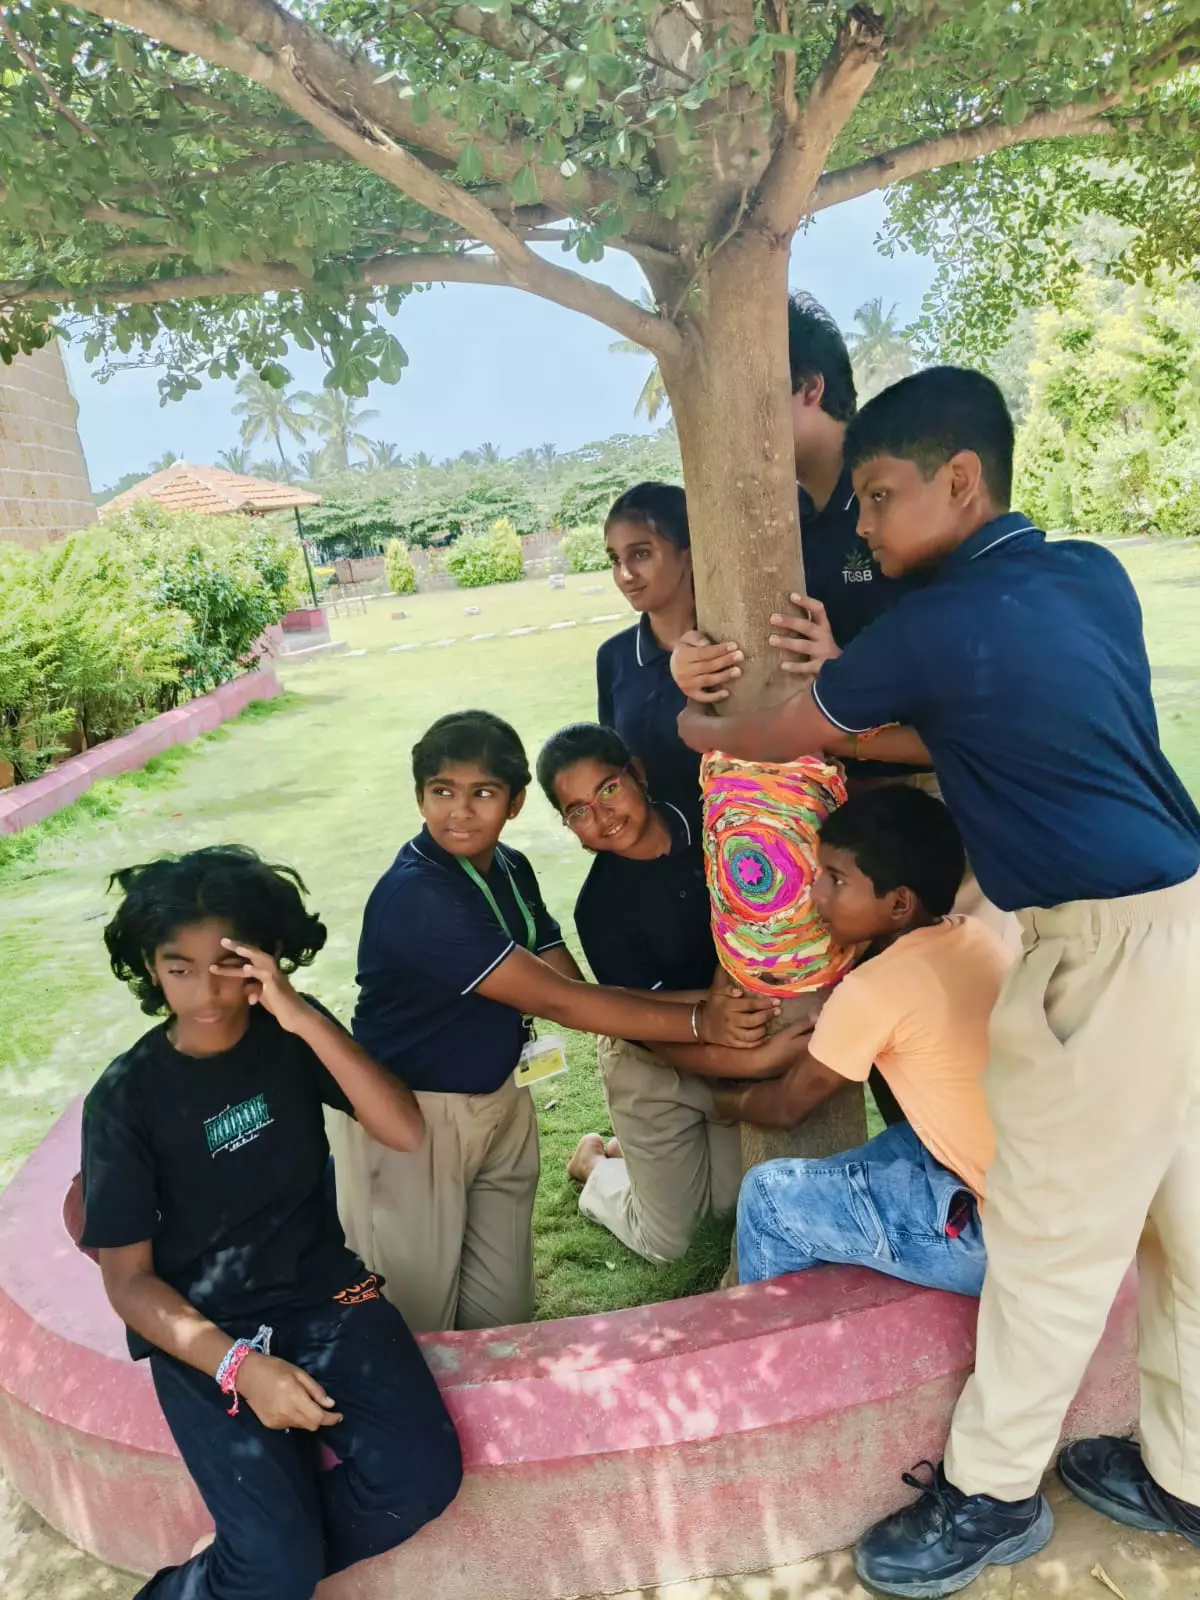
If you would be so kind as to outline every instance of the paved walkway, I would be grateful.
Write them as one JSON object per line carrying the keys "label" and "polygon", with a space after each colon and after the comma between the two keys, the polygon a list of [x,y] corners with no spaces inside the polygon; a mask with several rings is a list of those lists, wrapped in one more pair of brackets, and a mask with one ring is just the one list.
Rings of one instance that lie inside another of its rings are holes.
{"label": "paved walkway", "polygon": [[[1043,1555],[1019,1568],[993,1571],[964,1593],[964,1600],[1200,1600],[1200,1552],[1178,1539],[1125,1532],[1088,1511],[1055,1485],[1050,1490],[1057,1517],[1056,1539]],[[104,1567],[75,1550],[18,1500],[0,1479],[0,1595],[5,1600],[131,1600],[141,1581]],[[871,1600],[855,1580],[847,1553],[753,1575],[674,1584],[627,1593],[614,1600]],[[433,1600],[437,1597],[397,1596],[397,1600]]]}

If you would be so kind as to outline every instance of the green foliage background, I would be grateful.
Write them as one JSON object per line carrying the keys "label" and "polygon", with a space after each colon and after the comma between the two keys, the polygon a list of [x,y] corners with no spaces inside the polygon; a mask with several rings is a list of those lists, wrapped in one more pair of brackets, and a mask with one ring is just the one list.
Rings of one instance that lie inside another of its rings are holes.
{"label": "green foliage background", "polygon": [[12,764],[18,782],[36,777],[55,757],[118,735],[143,720],[219,685],[256,663],[255,645],[265,630],[298,602],[302,594],[299,546],[283,532],[239,517],[172,516],[147,502],[121,517],[33,553],[0,542],[0,757]]}

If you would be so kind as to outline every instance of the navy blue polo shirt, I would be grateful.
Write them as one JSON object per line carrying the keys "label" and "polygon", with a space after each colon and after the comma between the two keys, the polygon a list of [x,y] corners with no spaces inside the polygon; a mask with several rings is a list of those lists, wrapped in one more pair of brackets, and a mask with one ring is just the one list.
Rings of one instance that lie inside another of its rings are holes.
{"label": "navy blue polo shirt", "polygon": [[[799,489],[802,552],[807,592],[824,605],[835,641],[842,650],[861,632],[905,596],[929,582],[925,572],[892,579],[883,574],[857,531],[859,508],[848,469],[844,470],[826,505],[818,510],[805,489]],[[878,779],[891,776],[906,776],[922,768],[848,760],[843,763],[848,776]]]}
{"label": "navy blue polo shirt", "polygon": [[683,812],[697,831],[700,823],[699,755],[688,748],[677,735],[677,717],[687,701],[670,674],[670,652],[658,644],[645,613],[634,626],[611,637],[601,645],[597,655],[598,722],[616,731],[645,768],[649,790],[654,801],[672,804]]}
{"label": "navy blue polo shirt", "polygon": [[1101,546],[1079,541],[1050,542],[1019,513],[1008,513],[980,529],[941,563],[928,587],[907,596],[819,672],[813,697],[830,722],[853,734],[893,721],[913,726],[931,751],[943,792],[984,893],[1003,910],[1047,906],[1078,900],[1114,898],[1168,887],[1191,877],[1200,865],[1200,815],[1161,750],[1138,599],[1118,558]]}
{"label": "navy blue polo shirt", "polygon": [[650,860],[631,860],[609,853],[597,853],[574,907],[576,929],[595,978],[602,984],[652,990],[685,991],[710,988],[718,963],[710,927],[710,910],[701,840],[681,810],[669,805],[658,807],[672,832],[670,853]]}
{"label": "navy blue polo shirt", "polygon": [[485,898],[454,858],[424,831],[404,846],[367,901],[358,953],[359,996],[351,1027],[355,1038],[377,1060],[417,1091],[475,1094],[497,1091],[515,1068],[527,1036],[521,1012],[476,993],[479,984],[528,936],[512,887],[514,881],[535,921],[535,952],[541,953],[563,943],[558,925],[546,910],[532,867],[520,852],[500,844],[485,879],[505,920],[501,928]]}
{"label": "navy blue polo shirt", "polygon": [[802,552],[807,592],[824,604],[836,643],[843,649],[864,629],[906,595],[928,583],[927,574],[919,573],[897,578],[886,577],[876,564],[867,545],[857,533],[859,509],[849,472],[844,470],[826,505],[818,510],[804,488],[799,489]]}

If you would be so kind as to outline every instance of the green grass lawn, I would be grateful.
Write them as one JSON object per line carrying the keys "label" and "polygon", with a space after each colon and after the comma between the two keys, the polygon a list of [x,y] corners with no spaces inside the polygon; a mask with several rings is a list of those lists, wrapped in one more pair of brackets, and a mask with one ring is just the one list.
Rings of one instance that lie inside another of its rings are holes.
{"label": "green grass lawn", "polygon": [[[514,722],[533,756],[542,740],[565,721],[594,715],[594,654],[602,639],[629,620],[622,601],[602,575],[570,578],[564,591],[536,583],[369,602],[367,615],[334,622],[334,633],[364,655],[332,656],[281,668],[289,695],[182,751],[172,751],[143,775],[101,786],[69,813],[0,846],[0,1069],[5,1114],[0,1132],[0,1181],[6,1181],[57,1115],[146,1024],[132,1000],[107,972],[100,933],[106,912],[105,879],[114,868],[166,851],[237,839],[299,867],[330,930],[329,944],[305,982],[344,1018],[353,1010],[354,956],[362,907],[371,885],[418,823],[408,768],[410,745],[437,715],[457,707],[482,704]],[[591,1040],[570,1040],[571,1072],[537,1088],[544,1165],[536,1218],[539,1315],[559,1316],[666,1298],[712,1285],[725,1267],[727,1231],[704,1228],[686,1260],[667,1269],[650,1267],[580,1215],[563,1166],[582,1130],[607,1127]],[[1121,550],[1143,599],[1166,747],[1194,793],[1200,784],[1200,547],[1166,544]],[[506,836],[535,861],[551,909],[567,924],[587,859],[538,792]],[[621,611],[620,620],[589,621]],[[540,631],[510,638],[522,626]]]}

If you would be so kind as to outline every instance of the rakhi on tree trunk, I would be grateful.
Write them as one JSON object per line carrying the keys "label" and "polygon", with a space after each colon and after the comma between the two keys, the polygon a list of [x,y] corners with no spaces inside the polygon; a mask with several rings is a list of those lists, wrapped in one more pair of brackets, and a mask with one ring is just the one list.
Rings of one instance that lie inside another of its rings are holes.
{"label": "rakhi on tree trunk", "polygon": [[722,965],[731,978],[748,992],[794,996],[833,986],[850,968],[856,951],[834,945],[812,902],[812,887],[818,870],[818,833],[825,818],[847,798],[841,770],[815,755],[784,764],[735,760],[715,751],[704,756],[701,769],[705,847],[714,940]]}

